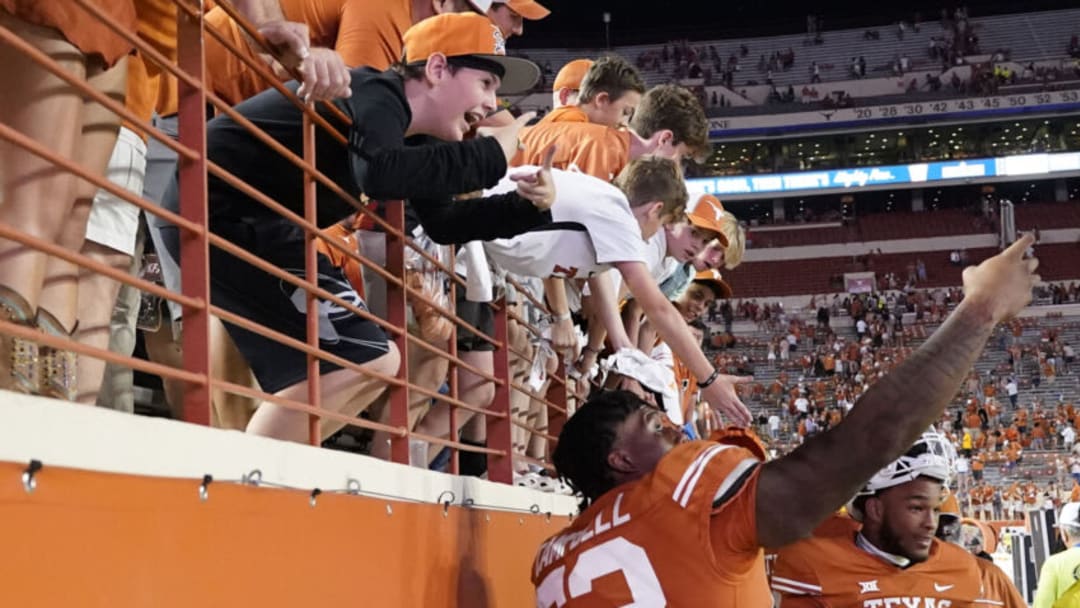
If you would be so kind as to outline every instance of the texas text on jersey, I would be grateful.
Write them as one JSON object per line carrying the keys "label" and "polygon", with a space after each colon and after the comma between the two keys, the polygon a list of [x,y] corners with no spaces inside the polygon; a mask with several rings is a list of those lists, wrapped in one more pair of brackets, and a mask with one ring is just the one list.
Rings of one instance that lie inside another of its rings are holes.
{"label": "texas text on jersey", "polygon": [[542,544],[531,572],[539,608],[593,608],[621,606],[767,606],[772,603],[764,576],[763,556],[756,539],[755,500],[759,459],[744,448],[701,441],[680,444],[666,454],[652,474],[615,488],[600,497],[565,530]]}
{"label": "texas text on jersey", "polygon": [[981,580],[982,576],[972,555],[957,546],[934,539],[926,561],[903,568],[869,552],[856,544],[856,532],[812,536],[780,549],[772,568],[771,586],[781,597],[780,608],[794,608],[815,606],[879,608],[959,608],[996,606],[1001,603],[984,598]]}

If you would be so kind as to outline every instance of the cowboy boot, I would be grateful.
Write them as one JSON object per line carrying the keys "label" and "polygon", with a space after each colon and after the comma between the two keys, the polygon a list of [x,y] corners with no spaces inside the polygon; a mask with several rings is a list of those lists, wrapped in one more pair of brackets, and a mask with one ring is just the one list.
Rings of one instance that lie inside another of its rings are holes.
{"label": "cowboy boot", "polygon": [[[39,349],[39,395],[53,398],[74,401],[77,395],[76,373],[77,367],[77,353],[70,351],[41,345]],[[74,329],[70,332],[66,331],[61,324],[51,313],[39,308],[36,317],[36,324],[43,333],[70,338],[74,333]]]}
{"label": "cowboy boot", "polygon": [[[37,343],[17,337],[4,335],[0,331],[0,388],[28,394],[36,393],[38,388],[38,368],[39,348]],[[34,326],[32,321],[34,314],[26,300],[10,289],[0,286],[0,319],[29,327]]]}

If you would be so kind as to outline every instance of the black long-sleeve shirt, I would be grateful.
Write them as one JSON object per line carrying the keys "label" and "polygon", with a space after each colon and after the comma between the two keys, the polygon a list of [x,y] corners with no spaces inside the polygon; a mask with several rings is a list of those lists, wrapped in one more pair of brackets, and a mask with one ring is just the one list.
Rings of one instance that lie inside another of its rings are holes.
{"label": "black long-sleeve shirt", "polygon": [[[496,139],[484,137],[464,142],[433,142],[427,137],[422,145],[406,145],[405,136],[411,117],[402,78],[394,73],[361,68],[352,70],[352,97],[334,102],[352,121],[351,127],[336,122],[324,109],[322,114],[350,139],[347,148],[317,127],[316,144],[316,167],[346,192],[379,200],[406,199],[413,213],[434,241],[448,243],[508,238],[550,221],[550,213],[540,211],[528,200],[513,193],[456,202],[451,196],[494,186],[507,170],[506,160]],[[207,123],[207,147],[209,159],[296,213],[303,214],[303,171],[252,135],[225,114]],[[302,113],[278,91],[268,90],[236,106],[236,110],[297,156],[302,156]],[[280,217],[275,213],[211,174],[209,181],[210,220],[257,221]],[[321,228],[338,222],[356,210],[347,202],[320,184],[317,188],[317,223]],[[294,82],[285,85],[294,91],[298,85]]]}

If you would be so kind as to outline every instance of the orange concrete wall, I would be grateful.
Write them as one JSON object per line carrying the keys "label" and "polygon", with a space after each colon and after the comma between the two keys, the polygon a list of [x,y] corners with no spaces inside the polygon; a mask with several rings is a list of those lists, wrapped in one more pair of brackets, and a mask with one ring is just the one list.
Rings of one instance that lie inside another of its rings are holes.
{"label": "orange concrete wall", "polygon": [[200,481],[90,472],[46,466],[37,475],[37,490],[27,494],[20,478],[27,465],[0,461],[0,606],[107,608],[360,606],[367,607],[518,607],[535,605],[529,573],[536,546],[569,523],[567,517],[511,513],[439,506],[337,494],[321,494],[312,508],[309,492],[212,482],[205,502],[199,498]]}

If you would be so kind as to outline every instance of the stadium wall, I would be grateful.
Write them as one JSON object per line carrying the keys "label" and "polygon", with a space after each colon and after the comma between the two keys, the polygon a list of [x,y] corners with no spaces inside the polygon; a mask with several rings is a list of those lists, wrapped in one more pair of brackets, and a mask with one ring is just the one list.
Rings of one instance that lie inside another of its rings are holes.
{"label": "stadium wall", "polygon": [[[927,238],[839,243],[824,245],[811,245],[791,247],[759,248],[748,248],[744,257],[744,262],[796,260],[864,255],[872,250],[881,249],[881,253],[910,253],[930,251],[950,251],[956,249],[978,249],[998,246],[998,236],[994,234],[974,234]],[[1061,243],[1075,243],[1080,241],[1080,229],[1041,230],[1038,245]],[[933,216],[928,216],[926,221],[933,221]],[[755,228],[750,228],[751,236]]]}
{"label": "stadium wall", "polygon": [[[576,504],[571,498],[426,471],[354,455],[166,420],[146,418],[5,392],[0,397],[0,538],[4,538],[0,564],[6,582],[0,586],[0,605],[107,607],[364,605],[369,606],[520,606],[534,603],[529,573],[535,547],[567,524]],[[27,469],[33,470],[32,489],[28,489]],[[31,460],[43,463],[35,472]]]}

